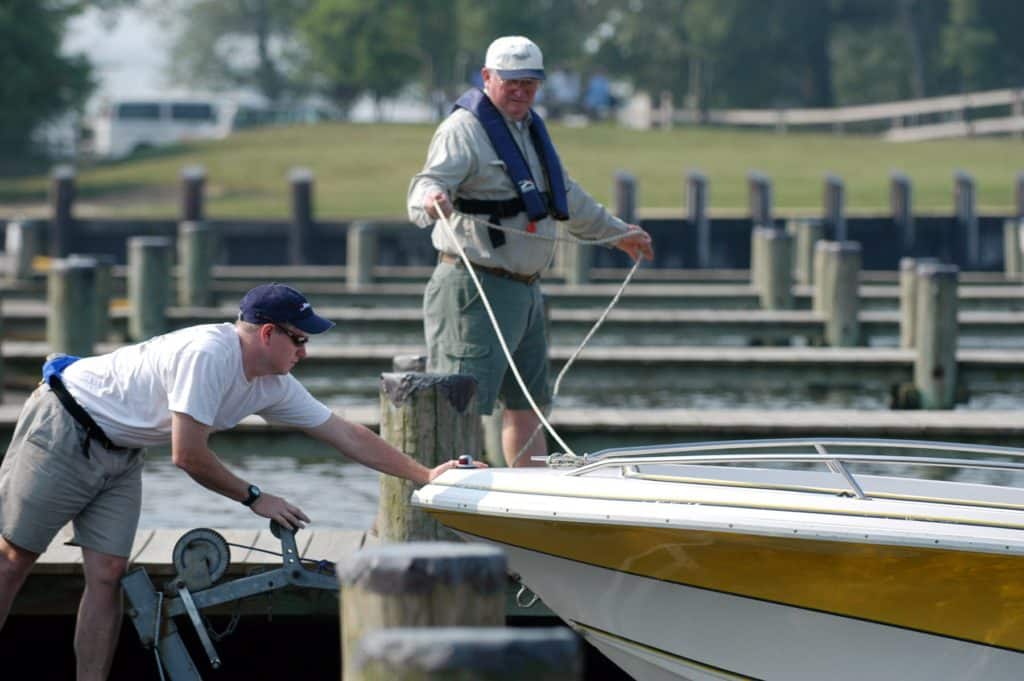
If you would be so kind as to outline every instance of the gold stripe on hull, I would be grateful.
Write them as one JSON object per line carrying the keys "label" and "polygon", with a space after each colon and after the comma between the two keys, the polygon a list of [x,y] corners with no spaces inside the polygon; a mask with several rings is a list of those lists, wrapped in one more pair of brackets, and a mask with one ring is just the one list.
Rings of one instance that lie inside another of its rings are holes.
{"label": "gold stripe on hull", "polygon": [[479,515],[429,509],[444,525],[486,539],[639,576],[902,627],[1024,653],[1024,557],[927,548],[782,537],[684,529],[585,523]]}

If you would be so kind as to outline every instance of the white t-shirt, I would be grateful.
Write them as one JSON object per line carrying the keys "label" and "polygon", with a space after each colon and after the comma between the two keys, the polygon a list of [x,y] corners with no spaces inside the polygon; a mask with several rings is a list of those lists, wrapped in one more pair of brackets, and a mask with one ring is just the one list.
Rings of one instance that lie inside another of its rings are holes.
{"label": "white t-shirt", "polygon": [[171,412],[183,413],[216,431],[230,429],[247,416],[257,413],[271,423],[303,428],[316,427],[326,422],[331,411],[317,400],[290,374],[262,376],[249,381],[243,373],[241,345],[234,323],[195,326],[152,338],[142,343],[123,347],[111,353],[79,360],[64,370],[63,378],[69,392],[92,417],[117,446],[135,448],[168,443],[171,438]]}

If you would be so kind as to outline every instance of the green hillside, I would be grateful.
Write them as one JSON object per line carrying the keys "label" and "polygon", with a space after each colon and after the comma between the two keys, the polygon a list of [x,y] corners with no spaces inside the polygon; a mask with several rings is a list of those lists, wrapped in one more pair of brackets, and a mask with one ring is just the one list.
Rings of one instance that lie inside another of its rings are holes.
{"label": "green hillside", "polygon": [[[821,209],[823,174],[833,172],[846,180],[848,212],[885,212],[888,208],[888,177],[893,169],[908,173],[914,182],[915,211],[923,213],[949,213],[952,209],[952,173],[958,169],[972,173],[978,182],[980,210],[1005,213],[1012,206],[1014,177],[1024,168],[1024,144],[1014,139],[984,139],[894,144],[865,136],[702,129],[634,131],[608,126],[569,128],[554,125],[553,134],[571,174],[599,200],[610,202],[614,171],[627,170],[638,177],[640,211],[682,212],[684,174],[697,168],[710,178],[712,214],[746,214],[746,172],[758,169],[773,178],[778,212],[814,213]],[[118,216],[176,216],[179,178],[183,166],[199,163],[208,170],[208,216],[282,218],[289,214],[287,174],[295,166],[311,167],[315,175],[315,210],[318,218],[399,217],[405,214],[404,201],[409,179],[421,167],[433,125],[324,124],[312,126],[266,128],[237,133],[227,140],[159,150],[118,162],[79,167],[79,213]],[[0,178],[0,215],[31,206],[38,210],[46,195],[47,177]]]}

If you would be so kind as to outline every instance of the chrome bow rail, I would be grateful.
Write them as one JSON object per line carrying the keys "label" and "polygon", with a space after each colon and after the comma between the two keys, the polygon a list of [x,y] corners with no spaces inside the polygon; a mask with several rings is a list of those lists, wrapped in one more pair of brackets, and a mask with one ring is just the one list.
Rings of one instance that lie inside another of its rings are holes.
{"label": "chrome bow rail", "polygon": [[[639,465],[650,464],[800,463],[825,464],[832,471],[842,477],[854,495],[862,499],[867,497],[848,467],[849,463],[860,463],[998,470],[1024,472],[1024,450],[1010,447],[916,440],[845,438],[797,438],[786,439],[735,440],[606,449],[580,456],[552,455],[551,464],[557,467],[575,467],[568,475],[581,476],[602,469],[621,467],[635,474]],[[910,450],[926,452],[930,455],[913,455],[850,453],[850,450]],[[766,453],[762,450],[806,449],[802,452]],[[968,455],[1011,459],[963,458]]]}

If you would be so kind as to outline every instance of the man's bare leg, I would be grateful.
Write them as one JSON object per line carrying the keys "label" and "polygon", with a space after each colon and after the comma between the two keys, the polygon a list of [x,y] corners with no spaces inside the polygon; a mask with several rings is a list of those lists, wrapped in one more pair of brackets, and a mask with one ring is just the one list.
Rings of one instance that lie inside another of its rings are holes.
{"label": "man's bare leg", "polygon": [[535,461],[532,457],[543,457],[547,455],[546,433],[542,430],[533,440],[528,448],[516,459],[517,455],[533,434],[540,422],[536,414],[531,410],[512,410],[506,409],[503,416],[502,443],[506,461],[509,466],[525,467],[530,466],[545,466],[544,460]]}
{"label": "man's bare leg", "polygon": [[39,556],[39,554],[17,546],[0,537],[0,630],[2,630],[7,617],[11,609],[14,599]]}
{"label": "man's bare leg", "polygon": [[83,548],[83,562],[86,585],[79,608],[75,636],[75,649],[77,661],[77,681],[104,681],[108,677],[121,628],[122,614],[121,587],[120,580],[127,568],[127,559]]}

